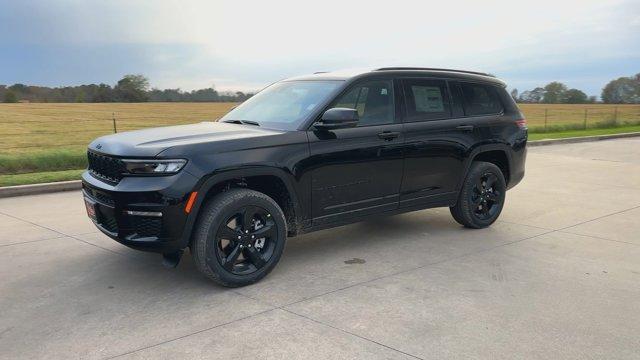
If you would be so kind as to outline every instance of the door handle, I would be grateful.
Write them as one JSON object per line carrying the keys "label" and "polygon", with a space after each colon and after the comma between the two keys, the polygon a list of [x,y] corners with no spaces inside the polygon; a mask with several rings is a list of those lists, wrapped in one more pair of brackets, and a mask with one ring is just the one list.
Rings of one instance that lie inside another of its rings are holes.
{"label": "door handle", "polygon": [[400,136],[400,132],[398,132],[384,131],[376,135],[379,137],[379,138],[385,140],[390,141]]}
{"label": "door handle", "polygon": [[457,130],[464,131],[473,131],[474,127],[473,125],[460,125],[456,127]]}

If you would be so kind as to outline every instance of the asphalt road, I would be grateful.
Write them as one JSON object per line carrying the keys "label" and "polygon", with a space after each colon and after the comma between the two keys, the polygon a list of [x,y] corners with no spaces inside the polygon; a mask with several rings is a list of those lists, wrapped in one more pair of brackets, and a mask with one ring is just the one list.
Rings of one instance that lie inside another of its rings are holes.
{"label": "asphalt road", "polygon": [[268,278],[253,286],[232,290],[216,286],[197,273],[187,254],[177,269],[163,269],[158,255],[132,251],[99,234],[86,217],[79,191],[0,199],[0,358],[156,358],[407,359],[413,358],[546,359],[638,359],[640,355],[640,138],[530,148],[525,181],[507,194],[507,205],[499,221],[487,230],[467,230],[455,224],[447,209],[435,209],[370,221],[290,239],[281,262]]}

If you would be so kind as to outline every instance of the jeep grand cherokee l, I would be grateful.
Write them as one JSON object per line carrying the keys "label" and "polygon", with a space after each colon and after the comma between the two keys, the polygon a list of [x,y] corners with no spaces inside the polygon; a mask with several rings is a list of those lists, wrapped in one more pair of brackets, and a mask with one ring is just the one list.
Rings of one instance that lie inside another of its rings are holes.
{"label": "jeep grand cherokee l", "polygon": [[501,80],[486,74],[454,70],[418,68],[381,68],[363,72],[321,73],[284,80],[271,85],[228,113],[219,121],[125,132],[98,138],[88,146],[89,168],[83,175],[83,191],[88,214],[102,233],[131,248],[162,253],[166,263],[176,265],[184,249],[189,247],[198,270],[224,286],[240,286],[256,282],[270,272],[281,258],[287,237],[371,218],[436,207],[449,207],[454,219],[468,228],[484,228],[496,221],[503,207],[506,192],[523,178],[526,153],[527,132],[525,120]]}

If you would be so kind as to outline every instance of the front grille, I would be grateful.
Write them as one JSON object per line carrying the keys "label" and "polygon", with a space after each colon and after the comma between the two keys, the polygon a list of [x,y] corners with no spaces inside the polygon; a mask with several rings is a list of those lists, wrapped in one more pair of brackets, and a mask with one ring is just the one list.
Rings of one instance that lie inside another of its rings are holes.
{"label": "front grille", "polygon": [[161,218],[156,218],[140,216],[135,216],[131,218],[132,222],[133,232],[137,234],[138,237],[158,237],[161,230]]}
{"label": "front grille", "polygon": [[115,202],[111,196],[104,193],[98,192],[99,191],[94,191],[93,194],[95,197],[97,199],[103,203],[110,206],[115,206]]}
{"label": "front grille", "polygon": [[113,207],[115,206],[115,201],[112,196],[106,193],[104,193],[100,191],[92,189],[92,188],[85,185],[84,190],[88,196],[92,197],[93,199],[97,200],[103,204]]}
{"label": "front grille", "polygon": [[124,162],[120,159],[88,151],[88,170],[97,177],[108,182],[117,183],[122,179],[122,175],[126,170]]}
{"label": "front grille", "polygon": [[98,221],[100,225],[108,231],[112,233],[118,233],[118,225],[115,218],[111,216],[100,214],[99,218],[98,216]]}

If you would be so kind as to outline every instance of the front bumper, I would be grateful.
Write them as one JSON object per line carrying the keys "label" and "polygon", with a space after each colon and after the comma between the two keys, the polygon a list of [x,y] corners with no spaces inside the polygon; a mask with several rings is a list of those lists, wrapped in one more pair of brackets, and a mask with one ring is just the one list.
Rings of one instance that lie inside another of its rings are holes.
{"label": "front bumper", "polygon": [[95,211],[94,223],[100,231],[115,240],[129,247],[140,250],[163,253],[170,253],[185,248],[188,244],[190,235],[185,229],[188,217],[184,209],[190,192],[194,189],[198,180],[190,174],[184,171],[172,176],[154,177],[125,177],[116,185],[110,185],[96,178],[88,172],[83,173],[82,177],[83,195],[93,207]]}

